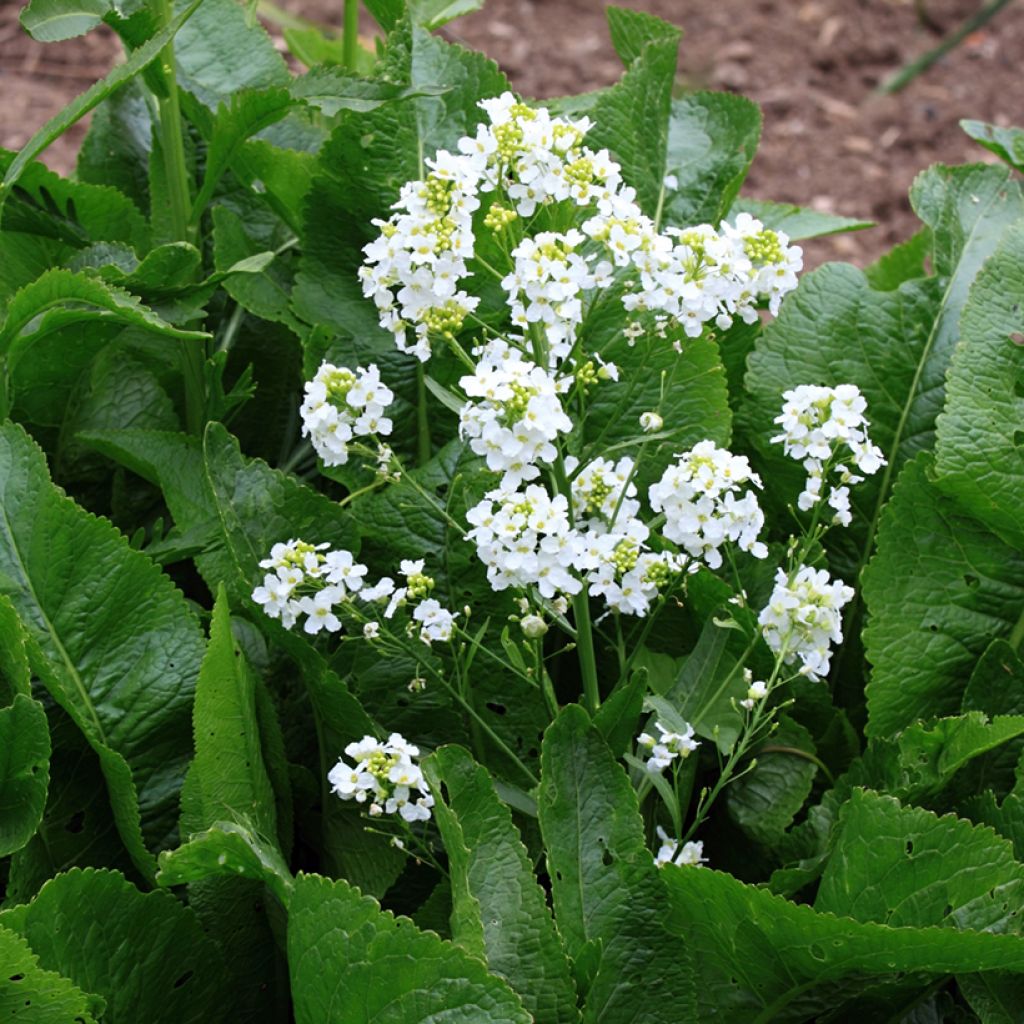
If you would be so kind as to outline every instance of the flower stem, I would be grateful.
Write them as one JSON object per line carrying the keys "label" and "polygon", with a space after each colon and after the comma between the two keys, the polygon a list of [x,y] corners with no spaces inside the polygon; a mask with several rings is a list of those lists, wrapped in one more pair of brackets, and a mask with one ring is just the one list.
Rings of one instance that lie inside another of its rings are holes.
{"label": "flower stem", "polygon": [[359,0],[344,0],[343,62],[346,68],[352,72],[356,69],[358,49]]}
{"label": "flower stem", "polygon": [[431,456],[431,443],[425,372],[424,366],[421,362],[417,367],[417,463],[421,466],[427,463]]}
{"label": "flower stem", "polygon": [[[172,41],[161,52],[158,60],[165,94],[158,96],[160,146],[162,153],[170,233],[176,241],[195,243],[195,231],[191,223],[191,196],[190,175],[186,164],[180,106],[175,67],[174,45]],[[186,423],[189,433],[200,436],[205,425],[207,396],[205,374],[206,342],[182,339],[179,343],[180,365],[185,387]],[[152,10],[159,24],[165,26],[173,19],[173,3],[169,0],[152,0]]]}

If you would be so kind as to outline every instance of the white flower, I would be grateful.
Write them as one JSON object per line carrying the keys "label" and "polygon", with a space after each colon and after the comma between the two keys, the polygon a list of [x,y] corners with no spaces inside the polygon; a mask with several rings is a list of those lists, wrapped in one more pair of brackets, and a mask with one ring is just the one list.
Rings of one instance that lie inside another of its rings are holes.
{"label": "white flower", "polygon": [[700,866],[707,861],[703,856],[703,842],[686,842],[679,851],[679,841],[669,836],[661,826],[657,826],[656,830],[661,843],[655,858],[655,864],[660,868],[668,864],[673,864],[677,866]]}
{"label": "white flower", "polygon": [[314,635],[323,630],[330,632],[338,632],[341,628],[341,623],[334,611],[334,606],[343,596],[343,592],[340,588],[328,587],[309,597],[304,597],[299,600],[299,610],[308,616],[303,631]]}
{"label": "white flower", "polygon": [[851,521],[848,484],[857,484],[864,478],[852,472],[842,463],[848,459],[859,472],[870,475],[886,464],[882,452],[870,442],[867,434],[868,422],[864,416],[866,401],[856,386],[847,384],[834,387],[803,385],[785,392],[782,412],[774,421],[782,430],[772,441],[783,444],[785,454],[801,462],[808,474],[804,489],[798,499],[798,508],[806,511],[818,504],[825,495],[822,490],[826,475],[834,474],[842,486],[829,488],[827,502],[834,511],[833,522],[846,527]]}
{"label": "white flower", "polygon": [[453,636],[455,615],[442,607],[437,600],[430,598],[420,602],[413,611],[413,619],[421,625],[419,636],[422,642],[428,645],[435,641],[446,642]]}
{"label": "white flower", "polygon": [[[763,681],[756,681],[750,684],[747,693],[746,698],[740,701],[740,705],[746,709],[751,710],[755,704],[764,699],[767,695],[767,684]],[[745,675],[750,671],[745,670]]]}
{"label": "white flower", "polygon": [[384,743],[369,735],[346,746],[345,754],[353,763],[341,759],[327,775],[334,793],[343,799],[369,804],[369,813],[373,816],[396,813],[409,822],[428,820],[434,803],[429,787],[414,760],[419,754],[419,748],[407,742],[399,733],[392,733]]}
{"label": "white flower", "polygon": [[548,631],[549,627],[540,615],[530,614],[523,617],[520,622],[521,628],[525,636],[529,639],[534,640],[542,638]]}
{"label": "white flower", "polygon": [[380,623],[373,621],[364,624],[363,629],[363,637],[369,640],[377,639],[380,634]]}
{"label": "white flower", "polygon": [[660,735],[656,738],[647,733],[641,733],[637,741],[639,746],[649,752],[646,769],[653,774],[661,774],[676,758],[685,759],[701,744],[693,739],[694,733],[692,726],[688,724],[682,733],[672,731],[666,728],[660,721],[656,721],[653,726]]}
{"label": "white flower", "polygon": [[667,468],[658,482],[651,486],[648,493],[652,509],[665,514],[664,537],[683,547],[693,558],[701,558],[712,570],[722,565],[721,546],[729,541],[758,558],[767,557],[767,547],[757,539],[765,520],[753,489],[744,489],[744,485],[761,488],[761,480],[752,471],[747,458],[716,447],[711,441],[702,441]]}
{"label": "white flower", "polygon": [[841,609],[854,596],[854,591],[841,580],[832,581],[827,571],[801,565],[791,582],[783,568],[776,572],[776,582],[767,606],[760,612],[759,619],[765,641],[773,651],[784,652],[784,660],[788,665],[799,658],[802,664],[800,672],[815,681],[828,675],[832,644],[843,642]]}
{"label": "white flower", "polygon": [[300,408],[303,436],[308,436],[318,455],[327,466],[338,466],[347,463],[350,443],[355,437],[375,434],[388,435],[392,429],[392,423],[383,413],[393,400],[393,393],[381,383],[378,368],[372,364],[367,368],[360,367],[355,371],[324,362],[313,379],[304,385],[305,398]]}

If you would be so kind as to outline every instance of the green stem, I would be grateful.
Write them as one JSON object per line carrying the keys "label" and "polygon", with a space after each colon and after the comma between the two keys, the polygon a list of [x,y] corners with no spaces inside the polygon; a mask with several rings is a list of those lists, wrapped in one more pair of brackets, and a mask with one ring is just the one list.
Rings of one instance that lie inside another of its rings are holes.
{"label": "green stem", "polygon": [[421,466],[427,463],[431,456],[431,442],[425,371],[424,365],[420,362],[417,366],[417,463]]}
{"label": "green stem", "polygon": [[358,0],[344,0],[344,17],[343,58],[345,67],[351,71],[356,70],[358,49],[359,4]]}
{"label": "green stem", "polygon": [[[161,52],[159,59],[165,94],[158,97],[159,132],[167,197],[169,227],[173,239],[194,244],[195,233],[191,224],[191,183],[185,155],[181,113],[175,66],[174,46],[172,41]],[[179,343],[180,364],[185,386],[186,423],[189,433],[200,436],[205,426],[207,401],[205,373],[206,342],[182,339]],[[166,26],[173,19],[173,3],[169,0],[153,0],[152,9],[161,25]]]}

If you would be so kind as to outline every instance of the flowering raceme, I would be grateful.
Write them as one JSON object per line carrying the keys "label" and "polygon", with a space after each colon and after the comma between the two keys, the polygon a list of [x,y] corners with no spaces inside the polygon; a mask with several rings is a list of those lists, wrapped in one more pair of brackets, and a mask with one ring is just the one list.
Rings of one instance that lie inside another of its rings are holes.
{"label": "flowering raceme", "polygon": [[397,814],[408,823],[430,819],[434,799],[419,767],[413,759],[419,755],[418,747],[409,743],[399,733],[392,733],[384,743],[369,735],[347,745],[344,752],[353,763],[340,759],[327,775],[333,792],[343,799],[367,805],[372,816]]}

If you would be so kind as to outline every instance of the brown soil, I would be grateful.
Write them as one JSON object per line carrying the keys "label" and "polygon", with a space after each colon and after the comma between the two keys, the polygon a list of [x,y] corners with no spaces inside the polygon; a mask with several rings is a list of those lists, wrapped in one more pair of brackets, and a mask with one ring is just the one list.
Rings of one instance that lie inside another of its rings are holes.
{"label": "brown soil", "polygon": [[[979,0],[733,0],[625,0],[684,27],[680,59],[681,85],[741,92],[760,103],[765,117],[762,144],[744,191],[749,194],[877,221],[878,228],[806,244],[809,263],[838,258],[866,264],[890,245],[909,236],[917,226],[905,197],[913,177],[928,164],[990,158],[958,129],[958,119],[968,117],[1008,124],[1024,122],[1020,101],[1020,70],[1024,61],[1024,10],[1013,4],[896,97],[878,96],[876,85],[905,62],[928,49],[981,5]],[[449,25],[445,34],[493,56],[508,73],[514,86],[527,95],[548,97],[610,84],[622,70],[609,42],[601,0],[488,0],[485,10]],[[105,28],[81,39],[41,47],[29,39],[16,23],[20,3],[0,0],[0,146],[18,148],[45,119],[107,70],[119,50],[116,40]],[[71,171],[84,128],[79,126],[47,151],[46,161],[61,172]],[[309,18],[337,22],[341,0],[291,0],[282,5]]]}

